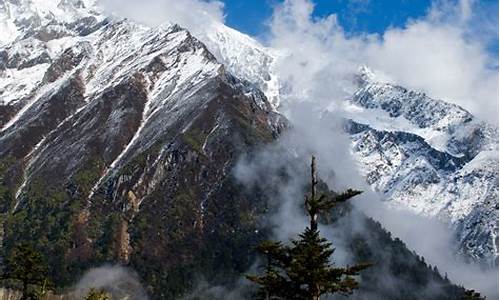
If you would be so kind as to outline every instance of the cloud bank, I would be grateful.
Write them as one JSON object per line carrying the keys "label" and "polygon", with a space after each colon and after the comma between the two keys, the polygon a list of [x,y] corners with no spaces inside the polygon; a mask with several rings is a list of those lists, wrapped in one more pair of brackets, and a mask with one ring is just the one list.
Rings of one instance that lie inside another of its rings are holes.
{"label": "cloud bank", "polygon": [[70,296],[75,297],[78,299],[84,299],[92,288],[99,290],[102,290],[108,293],[115,299],[143,300],[147,300],[149,299],[144,288],[143,288],[137,275],[132,271],[120,266],[103,266],[98,268],[94,268],[86,272],[70,293]]}
{"label": "cloud bank", "polygon": [[175,23],[194,32],[200,31],[213,22],[224,22],[224,4],[220,1],[186,0],[145,0],[141,1],[133,0],[101,0],[101,4],[105,10],[121,17],[125,17],[150,26],[156,26],[166,22],[170,22]]}
{"label": "cloud bank", "polygon": [[[335,14],[321,18],[314,17],[314,2],[310,0],[286,0],[274,7],[274,12],[268,23],[267,44],[290,54],[278,69],[283,87],[299,93],[289,94],[288,100],[310,98],[317,102],[331,102],[344,95],[336,93],[329,96],[315,92],[305,96],[305,92],[317,90],[306,81],[296,77],[305,72],[306,78],[329,78],[329,84],[336,86],[335,91],[349,92],[345,77],[355,72],[360,65],[367,65],[383,74],[383,78],[404,86],[426,92],[432,97],[455,103],[462,106],[481,118],[494,124],[498,124],[498,59],[490,49],[498,46],[498,3],[488,3],[475,0],[435,0],[424,17],[416,19],[410,19],[403,28],[389,28],[382,34],[346,34]],[[176,23],[188,29],[194,34],[202,33],[214,22],[224,23],[224,2],[215,0],[146,0],[142,1],[128,0],[101,0],[104,9],[119,16],[130,18],[152,27],[167,22]],[[355,6],[362,10],[363,1]]]}
{"label": "cloud bank", "polygon": [[[353,92],[352,76],[360,65],[367,65],[378,71],[378,75],[385,80],[426,92],[430,96],[459,104],[490,123],[498,123],[498,59],[493,57],[489,48],[498,41],[497,15],[498,3],[493,9],[477,1],[435,1],[425,16],[407,22],[403,28],[389,28],[382,34],[346,34],[335,14],[322,18],[313,17],[314,3],[310,0],[286,0],[275,7],[274,13],[268,23],[270,30],[264,43],[285,53],[284,59],[277,62],[276,69],[282,85],[282,110],[294,126],[294,130],[284,137],[285,150],[302,152],[290,154],[299,157],[307,157],[309,153],[315,153],[320,161],[321,173],[332,189],[340,190],[348,186],[352,186],[367,190],[349,154],[349,141],[340,128],[341,114],[327,120],[318,118],[320,112],[326,108],[336,106]],[[497,273],[491,275],[454,261],[449,254],[452,250],[448,239],[450,234],[441,224],[426,222],[429,226],[425,227],[426,241],[421,243],[421,232],[415,234],[415,228],[421,228],[422,219],[384,210],[378,202],[376,206],[364,206],[365,210],[371,210],[375,217],[410,246],[457,281],[489,293],[496,288]],[[223,2],[216,1],[184,0],[147,0],[139,2],[134,0],[103,0],[107,9],[151,26],[157,25],[168,21],[177,23],[195,33],[202,32],[210,22],[224,22]],[[295,182],[281,187],[283,202],[278,214],[271,219],[277,238],[285,240],[302,230],[306,223],[300,208],[301,199],[296,199],[297,191],[301,190],[302,182]],[[282,153],[274,154],[270,152],[237,170],[239,178],[249,184],[263,167],[268,173],[283,167]],[[210,293],[220,292],[209,288]],[[339,250],[337,258],[343,254]]]}
{"label": "cloud bank", "polygon": [[[348,96],[350,92],[346,77],[354,72],[359,65],[367,65],[383,74],[382,78],[404,86],[426,92],[430,96],[458,104],[490,123],[498,124],[498,60],[488,48],[493,44],[498,43],[498,18],[494,15],[498,10],[475,1],[462,0],[458,2],[442,1],[434,2],[424,17],[414,20],[409,20],[404,28],[389,28],[382,34],[367,34],[347,35],[334,14],[323,18],[313,17],[314,3],[309,0],[287,0],[276,7],[269,24],[270,31],[269,42],[271,46],[289,53],[278,67],[278,72],[292,101],[308,99],[320,103],[335,102],[339,97]],[[325,94],[324,82],[330,85]]]}
{"label": "cloud bank", "polygon": [[[478,14],[484,10],[476,1],[435,2],[423,18],[409,21],[404,28],[389,28],[383,35],[369,34],[348,35],[338,22],[336,15],[319,18],[313,17],[314,3],[308,0],[287,0],[276,7],[269,24],[270,32],[268,39],[270,45],[287,53],[277,65],[277,71],[283,83],[282,101],[286,104],[282,109],[294,126],[294,131],[298,133],[293,139],[299,140],[312,153],[316,153],[327,170],[334,170],[343,176],[330,178],[327,182],[334,190],[340,180],[349,180],[340,185],[340,189],[347,184],[360,188],[360,177],[356,173],[356,166],[344,153],[348,152],[349,142],[337,126],[332,126],[341,115],[327,121],[318,119],[319,112],[338,105],[353,92],[352,74],[356,72],[360,65],[367,65],[375,69],[379,78],[428,93],[431,97],[443,99],[462,106],[481,118],[492,123],[498,123],[498,62],[487,49],[494,39],[492,33],[491,22],[477,22]],[[361,207],[368,215],[372,216],[443,272],[447,272],[454,281],[479,290],[490,296],[498,296],[498,270],[486,271],[457,260],[454,256],[453,235],[445,225],[403,212],[386,209],[380,202],[372,202],[378,196],[371,194],[371,201],[363,201]],[[297,214],[297,202],[286,201],[275,220],[277,225],[288,224],[284,220],[300,220]],[[291,234],[289,226],[278,230],[278,238],[283,239]],[[312,109],[298,108],[296,103],[307,102]],[[369,190],[369,186],[361,186],[362,190]]]}

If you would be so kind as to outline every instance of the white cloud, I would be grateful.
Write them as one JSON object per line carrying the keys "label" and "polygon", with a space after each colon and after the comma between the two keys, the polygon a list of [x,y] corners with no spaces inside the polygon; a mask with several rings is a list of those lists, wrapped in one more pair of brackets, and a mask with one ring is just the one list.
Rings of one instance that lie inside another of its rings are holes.
{"label": "white cloud", "polygon": [[359,58],[356,53],[364,53],[359,47],[365,47],[364,43],[357,39],[346,39],[343,30],[338,24],[336,15],[332,15],[322,19],[312,19],[314,6],[311,1],[301,0],[295,1],[286,1],[276,8],[270,23],[271,36],[270,41],[271,46],[288,54],[277,65],[277,71],[284,85],[283,102],[309,101],[314,102],[319,106],[328,106],[331,102],[344,98],[347,94],[350,81],[348,77],[356,71]]}
{"label": "white cloud", "polygon": [[498,122],[498,71],[492,64],[491,54],[487,50],[483,38],[476,38],[470,34],[471,30],[469,23],[473,18],[473,5],[468,1],[461,1],[455,10],[448,10],[452,13],[444,16],[443,6],[435,5],[424,19],[409,22],[404,29],[393,28],[385,32],[382,38],[368,47],[368,62],[375,68],[380,69],[391,76],[399,83],[405,86],[425,91],[431,96],[443,99],[460,105],[482,118],[494,123]]}
{"label": "white cloud", "polygon": [[[479,34],[490,26],[470,25],[476,19],[475,2],[465,1],[455,4],[448,2],[435,3],[424,18],[409,21],[404,28],[390,28],[382,35],[367,35],[347,36],[334,15],[323,18],[313,18],[314,3],[309,0],[285,0],[281,5],[277,6],[270,21],[270,45],[288,53],[277,65],[277,71],[284,84],[283,103],[288,103],[284,111],[293,125],[291,141],[306,147],[305,152],[315,153],[326,170],[334,170],[343,176],[326,181],[334,189],[339,180],[347,180],[346,185],[359,186],[359,177],[356,173],[355,164],[345,155],[350,143],[335,125],[339,118],[318,120],[318,111],[337,103],[352,94],[352,75],[362,63],[375,68],[399,84],[427,92],[430,96],[454,102],[464,107],[480,117],[494,123],[498,122],[498,72],[494,58],[486,49],[490,37]],[[440,223],[397,211],[387,210],[373,197],[359,205],[371,216],[380,221],[390,230],[444,271],[449,273],[452,279],[488,294],[497,295],[498,272],[481,270],[475,266],[456,261],[454,255],[455,248],[450,241],[453,233]],[[282,201],[283,205],[274,219],[277,224],[286,224],[286,228],[277,227],[277,236],[282,239],[301,226],[297,205],[289,201]],[[299,106],[300,102],[307,102],[309,109]],[[295,227],[283,220],[295,220]],[[297,191],[289,194],[286,189],[282,194],[297,195]],[[292,145],[287,148],[297,149]],[[428,234],[423,239],[422,233]],[[273,156],[271,161],[278,160]]]}
{"label": "white cloud", "polygon": [[347,37],[334,14],[320,19],[312,17],[314,6],[311,0],[286,0],[283,4],[277,7],[270,22],[270,44],[274,47],[289,51],[291,55],[278,67],[278,71],[289,89],[289,101],[294,98],[307,99],[326,104],[340,98],[347,87],[346,79],[360,64],[365,64],[382,72],[401,85],[426,92],[431,96],[459,104],[481,118],[494,123],[498,123],[498,60],[486,49],[498,32],[491,20],[498,20],[492,17],[481,22],[478,15],[486,10],[474,1],[463,0],[456,4],[448,1],[435,2],[425,17],[415,20],[409,20],[404,28],[390,28],[382,35],[359,34],[353,37]]}
{"label": "white cloud", "polygon": [[[440,0],[434,1],[426,16],[416,20],[409,20],[404,28],[390,28],[382,35],[359,34],[347,37],[335,14],[322,18],[313,18],[314,4],[312,0],[287,0],[276,7],[270,23],[270,45],[292,53],[277,69],[283,83],[289,90],[288,98],[312,99],[316,102],[326,105],[330,102],[343,98],[349,90],[348,76],[354,72],[359,65],[365,64],[382,72],[401,85],[426,92],[431,96],[459,104],[478,116],[493,123],[498,123],[498,59],[485,48],[498,41],[498,18],[495,14],[498,8],[475,0]],[[188,29],[196,36],[200,36],[213,21],[224,23],[224,5],[222,1],[212,0],[101,0],[107,10],[152,26],[167,22],[176,23]],[[357,1],[352,2],[359,6],[367,1]]]}
{"label": "white cloud", "polygon": [[155,26],[167,22],[175,23],[192,31],[200,31],[212,22],[224,22],[224,5],[221,1],[187,0],[144,0],[140,1],[134,0],[101,0],[105,9],[120,16],[129,18],[150,26]]}

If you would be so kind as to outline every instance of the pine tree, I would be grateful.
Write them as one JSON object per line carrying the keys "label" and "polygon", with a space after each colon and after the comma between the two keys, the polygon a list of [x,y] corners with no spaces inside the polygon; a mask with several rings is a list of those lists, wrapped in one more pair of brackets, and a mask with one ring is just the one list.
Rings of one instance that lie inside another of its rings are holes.
{"label": "pine tree", "polygon": [[[21,300],[35,299],[39,299],[44,292],[48,284],[48,280],[46,276],[48,268],[42,255],[30,246],[26,244],[17,246],[12,250],[11,255],[7,258],[5,271],[2,278],[17,281],[22,284],[22,295]],[[34,289],[33,286],[42,289]]]}
{"label": "pine tree", "polygon": [[109,294],[104,291],[91,288],[89,292],[85,298],[85,300],[109,300],[111,299],[109,295]]}
{"label": "pine tree", "polygon": [[483,300],[487,298],[481,296],[480,293],[479,293],[474,290],[467,290],[462,298],[464,300]]}
{"label": "pine tree", "polygon": [[260,276],[247,276],[248,279],[260,285],[257,295],[257,299],[283,299],[292,300],[296,299],[319,300],[322,295],[339,293],[345,295],[351,294],[359,285],[354,276],[371,265],[361,264],[350,267],[335,267],[330,260],[335,250],[330,242],[321,236],[318,227],[318,215],[322,212],[327,212],[334,208],[338,203],[344,202],[362,193],[351,189],[332,198],[327,198],[324,194],[318,197],[316,189],[317,184],[315,159],[313,155],[311,166],[311,194],[305,198],[305,208],[308,214],[310,223],[303,233],[299,235],[298,239],[292,241],[290,246],[284,245],[280,242],[266,241],[256,249],[268,259],[264,274]]}

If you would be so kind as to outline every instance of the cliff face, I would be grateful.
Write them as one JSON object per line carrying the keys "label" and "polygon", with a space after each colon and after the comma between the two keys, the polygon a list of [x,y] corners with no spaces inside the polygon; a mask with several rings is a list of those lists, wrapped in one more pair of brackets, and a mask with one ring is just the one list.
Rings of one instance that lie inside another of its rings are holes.
{"label": "cliff face", "polygon": [[[176,24],[150,28],[125,20],[109,20],[95,9],[92,0],[66,1],[0,0],[0,208],[3,229],[2,252],[6,255],[17,243],[30,242],[48,258],[50,276],[59,288],[69,288],[89,268],[109,263],[126,265],[137,271],[149,294],[155,299],[176,299],[185,293],[202,277],[212,284],[233,285],[255,261],[254,246],[269,236],[270,228],[266,219],[273,204],[271,198],[279,189],[270,185],[267,190],[245,187],[233,176],[233,169],[243,154],[249,155],[275,140],[288,125],[276,111],[279,95],[277,78],[267,69],[272,67],[273,57],[255,41],[223,26],[204,37],[204,44]],[[375,223],[361,216],[373,234],[344,236],[356,259],[373,259],[384,257],[385,271],[405,279],[395,281],[397,288],[383,284],[384,278],[376,278],[377,271],[369,272],[363,280],[370,282],[358,295],[374,294],[387,299],[416,299],[433,283],[441,285],[436,299],[457,299],[462,290],[443,278]],[[385,137],[358,122],[359,129],[352,132],[353,144],[361,146],[356,153],[367,166],[367,173],[384,168],[370,163],[375,150],[366,152],[361,145],[365,140],[376,145],[364,148],[379,150],[391,136],[403,142],[421,143],[421,152],[439,165],[445,160],[451,162],[447,169],[455,171],[466,164],[463,158],[433,150],[417,138],[390,133]],[[401,294],[408,281],[412,282],[410,293]],[[374,99],[359,95],[359,105]],[[17,294],[5,291],[3,296],[13,300]],[[284,174],[267,174],[271,182]],[[371,184],[377,187],[383,185],[375,179]],[[454,148],[467,144],[465,139]]]}
{"label": "cliff face", "polygon": [[498,128],[480,120],[459,106],[431,98],[422,93],[416,92],[397,85],[380,82],[369,75],[369,71],[365,69],[360,78],[360,88],[346,104],[349,120],[347,130],[351,137],[353,152],[360,169],[373,189],[383,194],[387,204],[397,209],[402,209],[431,218],[436,218],[449,225],[456,237],[457,246],[455,251],[470,260],[495,267],[498,263]]}
{"label": "cliff face", "polygon": [[[0,141],[2,189],[2,211],[5,217],[4,252],[24,241],[33,242],[48,258],[52,278],[61,286],[71,284],[87,267],[108,262],[120,262],[136,268],[148,284],[151,293],[160,298],[170,298],[181,294],[197,271],[225,282],[248,268],[253,253],[252,248],[260,237],[256,232],[258,216],[266,207],[240,190],[230,171],[240,155],[274,139],[283,127],[281,117],[274,112],[263,93],[227,72],[203,44],[175,24],[153,29],[146,28],[128,21],[107,22],[99,17],[88,19],[76,13],[76,18],[86,30],[75,31],[71,21],[60,21],[55,28],[65,35],[38,35],[46,28],[44,15],[38,23],[24,21],[32,33],[13,41],[3,50],[8,62],[3,74],[9,93],[2,103],[4,110]],[[32,72],[31,89],[8,76],[17,72]],[[10,10],[31,7],[8,3]],[[61,44],[61,51],[54,50],[54,44]],[[15,96],[14,91],[26,93]]]}

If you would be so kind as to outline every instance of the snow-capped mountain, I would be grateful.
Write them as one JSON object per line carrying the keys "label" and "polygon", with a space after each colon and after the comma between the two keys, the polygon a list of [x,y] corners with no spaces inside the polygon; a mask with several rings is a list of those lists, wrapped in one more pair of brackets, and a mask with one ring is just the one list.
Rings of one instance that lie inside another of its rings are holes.
{"label": "snow-capped mountain", "polygon": [[398,208],[408,209],[418,214],[430,217],[437,217],[450,224],[455,231],[460,251],[473,259],[493,264],[498,260],[498,129],[478,119],[459,106],[442,101],[429,98],[425,94],[403,88],[399,86],[378,81],[368,69],[363,69],[358,77],[360,88],[345,104],[346,117],[352,122],[347,126],[352,139],[354,154],[367,181],[375,190],[383,193],[389,205]]}
{"label": "snow-capped mountain", "polygon": [[[257,229],[258,217],[266,207],[239,189],[230,171],[240,156],[261,144],[271,142],[282,128],[281,119],[258,86],[233,74],[197,39],[186,30],[173,24],[150,28],[128,20],[107,19],[88,1],[1,0],[1,23],[8,31],[1,31],[0,64],[0,208],[2,215],[2,254],[24,240],[35,244],[46,253],[55,281],[61,286],[71,283],[83,268],[112,261],[132,264],[151,284],[157,297],[164,299],[178,294],[179,283],[174,280],[165,283],[166,276],[192,271],[193,265],[205,263],[203,271],[219,269],[217,250],[234,251],[234,261],[245,262],[250,252],[233,249],[251,249],[262,236]],[[225,275],[235,271],[236,264],[229,264],[219,272]]]}
{"label": "snow-capped mountain", "polygon": [[[5,104],[13,99],[19,100],[29,93],[41,79],[47,68],[50,58],[58,56],[60,52],[81,41],[83,36],[87,36],[109,22],[95,0],[71,0],[63,1],[21,0],[12,1],[0,0],[0,44],[6,48],[0,55],[3,59],[0,63],[0,68],[7,67],[11,70],[5,75],[1,83],[5,96],[1,99]],[[248,36],[241,33],[220,23],[215,22],[203,32],[197,32],[196,37],[204,43],[210,51],[225,68],[235,76],[254,85],[264,93],[274,108],[279,107],[279,86],[278,79],[273,71],[275,61],[279,53],[263,46]],[[37,69],[26,69],[35,65]],[[19,72],[14,72],[14,67],[18,68]]]}
{"label": "snow-capped mountain", "polygon": [[[0,0],[0,194],[4,244],[7,249],[17,242],[36,239],[49,254],[55,270],[76,270],[80,267],[114,261],[131,263],[162,300],[178,293],[173,284],[193,275],[187,271],[205,270],[209,275],[242,272],[251,264],[249,251],[264,234],[259,219],[266,211],[265,195],[245,193],[229,172],[240,156],[274,140],[285,126],[278,112],[280,103],[280,82],[273,69],[279,53],[224,25],[215,23],[203,33],[194,34],[172,23],[152,28],[128,20],[107,18],[92,0]],[[366,69],[359,77],[359,89],[345,104],[346,118],[352,120],[346,128],[352,137],[354,153],[368,181],[374,189],[385,194],[391,205],[450,222],[456,231],[461,251],[474,258],[489,261],[497,259],[498,207],[498,148],[497,129],[481,122],[461,108],[394,85],[377,82]],[[67,274],[57,273],[55,277],[66,285]],[[173,273],[174,283],[167,280]]]}
{"label": "snow-capped mountain", "polygon": [[279,87],[279,79],[274,70],[276,62],[281,55],[278,51],[264,47],[255,40],[223,24],[214,22],[206,31],[196,36],[206,44],[208,48],[229,71],[240,79],[248,81],[256,86],[265,94],[269,101],[275,109],[280,106]]}
{"label": "snow-capped mountain", "polygon": [[104,16],[99,13],[94,0],[74,0],[54,1],[32,0],[2,0],[0,3],[0,45],[5,46],[16,40],[27,39],[30,37],[34,37],[38,40],[45,42],[52,41],[77,34],[82,35],[90,32],[99,22],[103,21]]}

